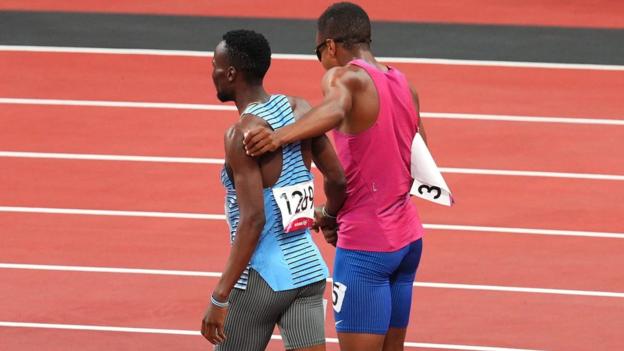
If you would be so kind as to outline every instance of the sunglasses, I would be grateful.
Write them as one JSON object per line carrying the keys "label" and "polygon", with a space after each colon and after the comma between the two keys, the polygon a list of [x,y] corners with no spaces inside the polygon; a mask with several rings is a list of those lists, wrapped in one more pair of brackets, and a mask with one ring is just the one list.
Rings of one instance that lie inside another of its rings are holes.
{"label": "sunglasses", "polygon": [[341,43],[345,41],[347,39],[341,38],[338,38],[334,39],[325,39],[323,42],[316,46],[315,51],[315,53],[320,63],[321,60],[322,50],[327,44],[329,40],[333,40],[334,43]]}
{"label": "sunglasses", "polygon": [[[335,43],[343,43],[347,41],[352,39],[348,38],[341,38],[331,39],[327,38],[323,42],[316,46],[315,51],[314,51],[320,63],[321,59],[322,51],[325,46],[327,46],[328,41],[331,40]],[[353,44],[362,43],[369,43],[372,41],[369,39],[361,39],[353,42]]]}

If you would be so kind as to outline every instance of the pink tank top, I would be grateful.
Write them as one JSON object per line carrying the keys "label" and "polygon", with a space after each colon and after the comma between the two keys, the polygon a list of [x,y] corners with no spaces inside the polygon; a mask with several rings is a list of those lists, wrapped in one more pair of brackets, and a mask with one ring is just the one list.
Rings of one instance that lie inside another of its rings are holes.
{"label": "pink tank top", "polygon": [[390,66],[388,72],[381,71],[374,66],[359,59],[349,63],[366,70],[374,82],[379,98],[379,113],[375,124],[363,132],[353,135],[334,130],[334,138],[338,155],[344,168],[347,181],[347,199],[338,216],[339,230],[337,246],[345,249],[384,252],[395,251],[422,237],[424,233],[421,221],[415,206],[410,200],[409,192],[412,182],[410,171],[411,144],[417,131],[419,114],[416,110],[408,83],[404,75]]}

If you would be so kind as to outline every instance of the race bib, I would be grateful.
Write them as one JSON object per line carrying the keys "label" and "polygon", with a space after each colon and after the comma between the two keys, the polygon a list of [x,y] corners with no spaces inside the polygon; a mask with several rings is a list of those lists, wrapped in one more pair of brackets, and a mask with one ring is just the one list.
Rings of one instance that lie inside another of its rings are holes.
{"label": "race bib", "polygon": [[342,312],[341,311],[347,288],[347,286],[339,282],[334,282],[333,284],[332,295],[333,309],[338,313]]}
{"label": "race bib", "polygon": [[441,205],[451,206],[454,202],[454,200],[450,190],[438,168],[422,137],[417,133],[413,141],[411,151],[411,163],[410,167],[412,177],[414,181],[410,190],[410,194]]}
{"label": "race bib", "polygon": [[285,187],[273,188],[273,194],[281,213],[283,226],[286,233],[292,232],[311,227],[314,222],[314,185],[312,180],[307,182]]}

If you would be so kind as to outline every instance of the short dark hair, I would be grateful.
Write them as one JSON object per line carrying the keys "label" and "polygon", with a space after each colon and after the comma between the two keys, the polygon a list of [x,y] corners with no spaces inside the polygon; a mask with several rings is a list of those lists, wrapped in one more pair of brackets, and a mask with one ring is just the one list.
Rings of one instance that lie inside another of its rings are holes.
{"label": "short dark hair", "polygon": [[343,39],[343,45],[348,48],[355,43],[370,43],[371,39],[371,27],[370,20],[366,12],[358,5],[348,2],[339,2],[330,6],[322,13],[317,22],[317,29],[321,39]]}
{"label": "short dark hair", "polygon": [[231,65],[240,71],[245,72],[244,76],[247,82],[252,83],[258,83],[262,81],[270,66],[271,60],[271,51],[269,43],[263,35],[254,31],[240,29],[242,30],[233,30],[226,33],[222,37],[225,42],[227,50],[227,55]]}

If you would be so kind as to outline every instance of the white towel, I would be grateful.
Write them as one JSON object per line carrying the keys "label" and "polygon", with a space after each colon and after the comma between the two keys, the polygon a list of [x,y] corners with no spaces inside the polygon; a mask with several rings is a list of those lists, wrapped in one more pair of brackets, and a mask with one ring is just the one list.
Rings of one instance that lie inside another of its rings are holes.
{"label": "white towel", "polygon": [[418,132],[413,141],[411,149],[411,174],[414,179],[410,194],[442,205],[451,206],[454,202],[451,192],[436,164],[429,150],[420,134]]}

